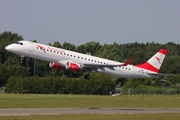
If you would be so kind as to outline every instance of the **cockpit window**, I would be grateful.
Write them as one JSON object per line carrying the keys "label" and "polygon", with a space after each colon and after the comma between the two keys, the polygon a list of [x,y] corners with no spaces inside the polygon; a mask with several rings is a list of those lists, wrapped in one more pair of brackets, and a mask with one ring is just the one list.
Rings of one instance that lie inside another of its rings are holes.
{"label": "cockpit window", "polygon": [[23,43],[21,42],[16,42],[15,44],[23,45]]}

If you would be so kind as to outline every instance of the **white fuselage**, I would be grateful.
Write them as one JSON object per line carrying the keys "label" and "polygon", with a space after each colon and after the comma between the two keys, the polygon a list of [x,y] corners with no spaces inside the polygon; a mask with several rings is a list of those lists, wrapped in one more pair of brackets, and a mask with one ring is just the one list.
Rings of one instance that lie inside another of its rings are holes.
{"label": "white fuselage", "polygon": [[[21,45],[14,43],[6,47],[7,50],[11,52],[19,55],[23,55],[28,57],[37,59],[50,62],[62,63],[62,64],[65,68],[65,63],[64,65],[63,62],[70,61],[72,61],[79,64],[85,63],[92,64],[122,64],[122,63],[114,61],[101,58],[89,55],[71,51],[63,49],[50,46],[32,42],[28,41],[19,41],[23,44]],[[111,75],[115,77],[122,78],[151,78],[156,77],[146,74],[152,71],[141,68],[131,65],[126,65],[128,66],[109,67],[98,67],[96,71],[94,72],[98,72],[107,74]]]}

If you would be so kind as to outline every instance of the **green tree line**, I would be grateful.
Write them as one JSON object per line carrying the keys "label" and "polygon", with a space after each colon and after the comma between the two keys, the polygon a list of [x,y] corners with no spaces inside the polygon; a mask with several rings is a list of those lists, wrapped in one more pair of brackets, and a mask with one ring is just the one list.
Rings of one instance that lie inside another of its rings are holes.
{"label": "green tree line", "polygon": [[10,77],[7,84],[6,85],[6,92],[9,93],[22,93],[45,94],[85,94],[108,95],[110,91],[113,91],[114,82],[108,77],[107,76],[105,77],[96,76],[96,79],[88,80],[83,79],[83,78],[78,79],[59,77],[25,77],[14,76]]}

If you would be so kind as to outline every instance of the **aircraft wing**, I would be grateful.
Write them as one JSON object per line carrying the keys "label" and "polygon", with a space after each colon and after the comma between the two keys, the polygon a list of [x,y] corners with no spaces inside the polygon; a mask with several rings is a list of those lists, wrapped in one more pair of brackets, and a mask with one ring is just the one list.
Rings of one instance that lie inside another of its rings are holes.
{"label": "aircraft wing", "polygon": [[86,67],[90,68],[97,67],[95,68],[102,67],[115,67],[122,66],[126,66],[132,62],[132,58],[130,59],[126,62],[121,64],[97,64],[87,63],[83,63],[84,67],[86,68]]}
{"label": "aircraft wing", "polygon": [[84,67],[117,67],[122,65],[120,64],[95,64],[87,63],[83,63]]}

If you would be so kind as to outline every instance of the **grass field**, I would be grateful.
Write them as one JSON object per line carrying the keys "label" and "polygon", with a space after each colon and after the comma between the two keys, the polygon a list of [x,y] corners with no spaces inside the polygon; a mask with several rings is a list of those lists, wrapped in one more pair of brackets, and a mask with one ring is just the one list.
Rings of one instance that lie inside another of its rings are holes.
{"label": "grass field", "polygon": [[73,120],[71,119],[76,120],[118,120],[150,120],[179,120],[180,116],[180,114],[88,114],[78,115],[74,114],[72,115],[47,115],[49,116],[44,115],[40,115],[24,116],[16,116],[0,117],[1,120]]}
{"label": "grass field", "polygon": [[42,95],[36,94],[0,94],[0,108],[180,108],[180,95],[149,95],[143,96],[145,95],[139,96],[136,95],[132,96],[125,95],[113,97],[111,96],[88,95],[50,95],[40,94]]}
{"label": "grass field", "polygon": [[[136,95],[132,96],[125,95],[113,97],[111,96],[86,95],[49,95],[23,94],[0,94],[0,108],[103,108],[101,107],[110,108],[180,108],[180,95],[147,95],[138,96]],[[131,120],[145,120],[143,119],[150,120],[154,119],[161,120],[179,120],[180,116],[180,114],[172,113],[166,114],[168,113],[165,114],[81,114],[59,115],[41,115],[19,116],[2,116],[1,115],[0,120],[72,120],[70,119],[77,120],[85,120],[83,119],[90,120],[115,120],[117,119],[122,120],[126,119]]]}

